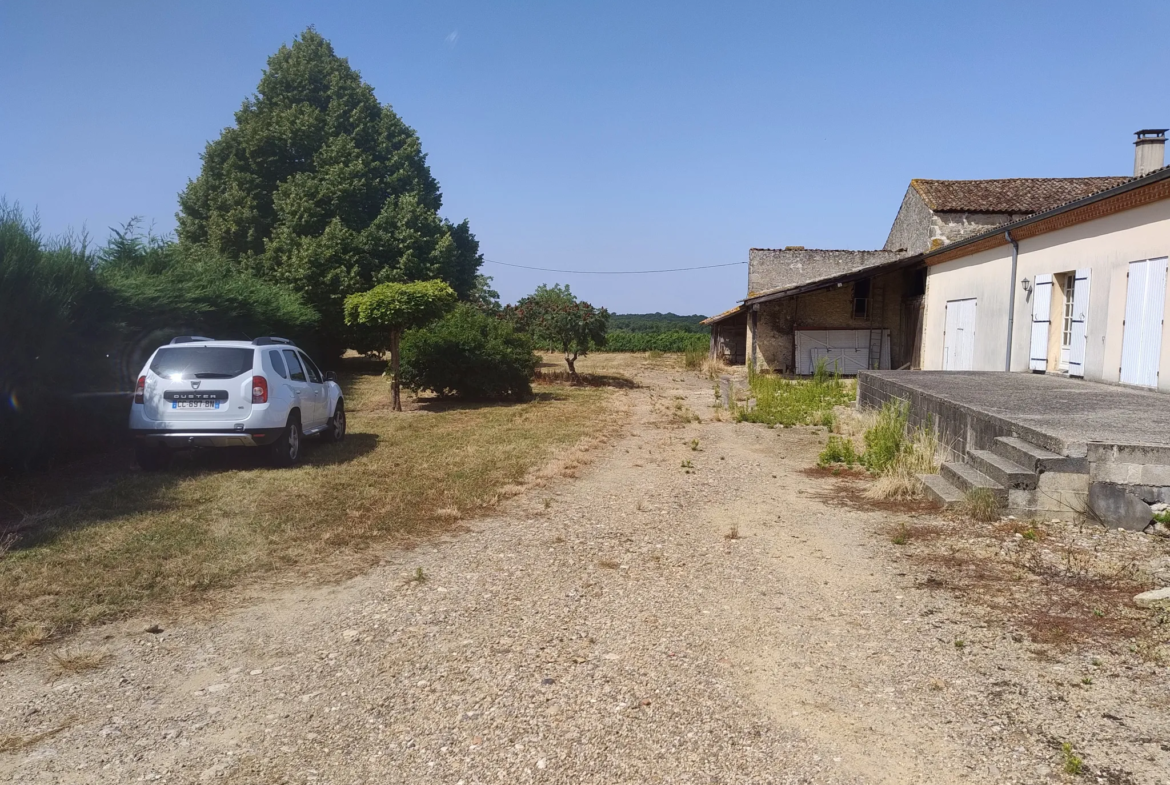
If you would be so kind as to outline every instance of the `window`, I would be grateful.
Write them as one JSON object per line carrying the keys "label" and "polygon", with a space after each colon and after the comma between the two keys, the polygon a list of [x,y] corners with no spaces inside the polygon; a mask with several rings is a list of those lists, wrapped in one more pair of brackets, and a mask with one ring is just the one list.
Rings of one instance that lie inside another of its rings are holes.
{"label": "window", "polygon": [[203,347],[166,347],[158,350],[150,363],[150,370],[159,376],[173,380],[192,379],[230,379],[252,371],[255,350],[244,348],[205,346]]}
{"label": "window", "polygon": [[279,351],[270,351],[269,356],[270,362],[276,372],[283,378],[287,379],[288,377],[287,369]]}
{"label": "window", "polygon": [[867,318],[869,314],[870,279],[862,279],[853,283],[853,305],[852,314],[854,318]]}
{"label": "window", "polygon": [[309,379],[312,383],[320,384],[322,381],[322,377],[319,371],[313,362],[305,354],[300,354],[300,358],[302,359],[305,368],[308,373]]}
{"label": "window", "polygon": [[1072,328],[1074,313],[1074,293],[1076,273],[1068,273],[1065,277],[1064,298],[1062,329],[1062,348],[1067,348],[1071,346],[1072,342]]}
{"label": "window", "polygon": [[298,358],[297,352],[290,350],[284,350],[284,355],[287,362],[290,379],[295,381],[306,382],[306,377],[303,368]]}

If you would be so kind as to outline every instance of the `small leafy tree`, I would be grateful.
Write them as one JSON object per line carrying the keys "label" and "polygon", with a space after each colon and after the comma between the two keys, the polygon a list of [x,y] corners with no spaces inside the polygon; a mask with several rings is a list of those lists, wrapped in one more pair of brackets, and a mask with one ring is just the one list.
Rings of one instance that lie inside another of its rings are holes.
{"label": "small leafy tree", "polygon": [[530,333],[539,346],[547,346],[562,351],[573,381],[580,380],[575,368],[575,363],[579,356],[586,355],[590,349],[605,347],[608,328],[609,313],[605,308],[598,309],[586,302],[580,301],[572,294],[568,285],[550,287],[540,285],[535,292],[507,309],[507,315],[522,329]]}
{"label": "small leafy tree", "polygon": [[392,404],[394,411],[401,411],[400,380],[400,339],[404,330],[421,326],[440,317],[452,307],[456,300],[456,292],[446,283],[438,279],[411,283],[385,283],[364,292],[348,296],[345,301],[345,322],[350,325],[358,325],[383,331],[388,340],[388,347],[391,353]]}

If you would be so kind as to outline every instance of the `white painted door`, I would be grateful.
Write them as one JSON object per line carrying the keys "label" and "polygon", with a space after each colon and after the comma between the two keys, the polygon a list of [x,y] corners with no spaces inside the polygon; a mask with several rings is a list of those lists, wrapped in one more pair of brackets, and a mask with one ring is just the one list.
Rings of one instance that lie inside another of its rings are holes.
{"label": "white painted door", "polygon": [[976,309],[977,299],[969,299],[948,301],[946,311],[945,324],[943,369],[952,371],[973,370],[974,360]]}
{"label": "white painted door", "polygon": [[1120,378],[1121,383],[1149,387],[1157,387],[1167,271],[1167,258],[1131,262],[1129,268]]}
{"label": "white painted door", "polygon": [[1083,377],[1085,373],[1084,365],[1087,347],[1087,314],[1089,306],[1090,282],[1090,268],[1083,268],[1075,271],[1071,320],[1071,336],[1068,355],[1068,373],[1070,377]]}
{"label": "white painted door", "polygon": [[1030,369],[1034,372],[1045,372],[1047,368],[1048,343],[1051,320],[1051,302],[1053,279],[1052,274],[1037,274],[1035,280],[1032,295],[1032,321],[1030,345]]}

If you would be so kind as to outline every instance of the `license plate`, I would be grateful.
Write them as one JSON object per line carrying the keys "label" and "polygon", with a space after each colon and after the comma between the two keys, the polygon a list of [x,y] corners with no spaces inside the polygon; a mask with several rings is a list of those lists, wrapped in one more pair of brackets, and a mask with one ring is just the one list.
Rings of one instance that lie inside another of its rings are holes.
{"label": "license plate", "polygon": [[220,401],[172,401],[172,409],[203,409],[218,410]]}

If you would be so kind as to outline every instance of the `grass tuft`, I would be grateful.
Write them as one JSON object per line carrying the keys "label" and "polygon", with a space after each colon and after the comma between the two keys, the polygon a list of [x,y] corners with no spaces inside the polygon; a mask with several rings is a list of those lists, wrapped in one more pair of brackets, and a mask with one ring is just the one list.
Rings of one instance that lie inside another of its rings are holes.
{"label": "grass tuft", "polygon": [[986,488],[970,488],[964,495],[964,500],[962,507],[964,514],[979,522],[993,522],[999,520],[1001,509],[999,500],[992,491]]}
{"label": "grass tuft", "polygon": [[62,673],[78,673],[99,668],[109,655],[106,649],[85,647],[77,647],[75,648],[63,648],[53,653],[53,658],[58,671]]}

